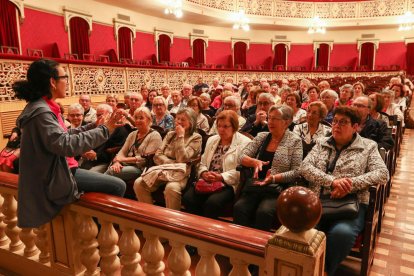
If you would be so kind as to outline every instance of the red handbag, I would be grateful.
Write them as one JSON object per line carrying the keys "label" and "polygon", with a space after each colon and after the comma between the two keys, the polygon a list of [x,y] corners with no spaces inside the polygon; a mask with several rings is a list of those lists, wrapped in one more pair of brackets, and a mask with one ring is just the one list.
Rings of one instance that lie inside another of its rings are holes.
{"label": "red handbag", "polygon": [[199,194],[209,194],[220,191],[225,187],[225,184],[221,182],[208,182],[203,179],[201,179],[197,181],[195,185],[195,192]]}

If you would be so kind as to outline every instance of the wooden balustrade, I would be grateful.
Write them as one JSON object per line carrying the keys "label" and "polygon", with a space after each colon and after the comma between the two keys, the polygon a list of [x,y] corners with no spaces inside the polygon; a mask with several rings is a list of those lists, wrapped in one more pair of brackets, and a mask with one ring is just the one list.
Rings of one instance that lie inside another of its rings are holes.
{"label": "wooden balustrade", "polygon": [[[0,172],[0,242],[0,267],[22,274],[31,274],[35,269],[42,275],[100,275],[101,271],[105,275],[145,275],[191,275],[191,271],[195,271],[195,275],[251,275],[247,266],[251,264],[257,266],[261,274],[265,272],[266,265],[272,260],[266,260],[265,251],[272,234],[267,232],[248,228],[134,201],[97,193],[87,193],[77,202],[67,206],[63,210],[52,222],[35,229],[18,229],[16,212],[18,203],[15,199],[17,192],[17,176]],[[200,258],[191,259],[185,247],[187,245],[197,248]],[[229,261],[217,261],[217,255],[224,256],[219,259]],[[275,275],[274,270],[268,275]],[[141,249],[141,239],[144,244]]]}

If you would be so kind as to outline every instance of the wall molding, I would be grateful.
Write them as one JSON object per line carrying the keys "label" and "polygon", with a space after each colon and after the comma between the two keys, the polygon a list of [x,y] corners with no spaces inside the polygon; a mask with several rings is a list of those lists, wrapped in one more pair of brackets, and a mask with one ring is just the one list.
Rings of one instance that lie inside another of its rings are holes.
{"label": "wall molding", "polygon": [[189,35],[190,37],[190,46],[192,49],[194,41],[198,39],[200,39],[204,41],[206,46],[205,48],[208,48],[209,37],[207,36],[191,34]]}
{"label": "wall molding", "polygon": [[133,43],[135,41],[136,37],[136,25],[132,23],[118,19],[114,18],[113,20],[114,24],[114,34],[116,41],[118,38],[118,32],[120,28],[125,27],[131,30],[133,39]]}
{"label": "wall molding", "polygon": [[89,35],[91,34],[93,21],[92,16],[92,15],[86,12],[82,11],[81,11],[64,6],[63,8],[64,16],[65,29],[67,33],[69,30],[69,25],[70,19],[74,18],[75,17],[79,17],[83,19],[88,23],[89,29]]}
{"label": "wall molding", "polygon": [[361,45],[365,43],[373,43],[375,47],[376,52],[377,51],[379,47],[379,39],[358,39],[357,42],[357,48],[359,52],[361,49]]}
{"label": "wall molding", "polygon": [[272,52],[274,52],[275,46],[279,44],[285,44],[287,48],[287,51],[290,51],[291,45],[291,41],[281,40],[276,40],[272,39],[271,42]]}
{"label": "wall molding", "polygon": [[318,48],[319,48],[321,44],[327,44],[329,45],[329,49],[331,53],[333,51],[334,41],[314,41],[313,44],[313,48],[315,52]]}
{"label": "wall molding", "polygon": [[174,36],[173,32],[157,29],[155,29],[154,34],[155,44],[157,45],[159,38],[160,35],[166,35],[170,37],[171,42],[170,46],[173,45],[173,40]]}
{"label": "wall molding", "polygon": [[21,0],[8,0],[15,5],[19,12],[20,18],[19,16],[19,20],[20,24],[23,24],[25,18],[24,7],[24,2]]}
{"label": "wall molding", "polygon": [[246,44],[247,46],[247,50],[249,50],[250,46],[250,39],[240,38],[231,38],[231,49],[234,50],[234,45],[238,42],[242,42]]}

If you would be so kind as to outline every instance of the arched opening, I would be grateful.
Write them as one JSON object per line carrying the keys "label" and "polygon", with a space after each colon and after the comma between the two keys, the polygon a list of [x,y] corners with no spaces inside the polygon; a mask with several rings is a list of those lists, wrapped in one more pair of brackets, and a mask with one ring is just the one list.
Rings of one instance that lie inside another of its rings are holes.
{"label": "arched opening", "polygon": [[69,25],[70,37],[71,53],[79,56],[77,57],[83,59],[84,54],[90,54],[89,35],[89,27],[88,23],[85,19],[78,17],[74,17],[70,19]]}
{"label": "arched opening", "polygon": [[193,56],[194,64],[198,65],[199,64],[205,64],[205,41],[201,39],[195,39],[193,43]]}
{"label": "arched opening", "polygon": [[316,69],[321,70],[327,70],[329,65],[329,60],[330,48],[329,44],[323,43],[321,43],[317,49],[316,52],[316,61],[315,65]]}
{"label": "arched opening", "polygon": [[160,34],[158,40],[158,60],[160,63],[163,62],[170,62],[170,50],[171,40],[169,36],[164,34]]}
{"label": "arched opening", "polygon": [[277,70],[284,70],[286,69],[287,57],[287,45],[283,43],[278,43],[280,44],[275,45],[274,49],[274,53],[273,68]]}
{"label": "arched opening", "polygon": [[234,45],[233,59],[234,61],[234,66],[237,70],[237,68],[242,69],[246,68],[246,60],[247,44],[243,42],[236,42]]}
{"label": "arched opening", "polygon": [[0,0],[0,46],[4,46],[13,47],[19,50],[19,44],[18,19],[18,12],[16,7],[13,3],[8,0]]}
{"label": "arched opening", "polygon": [[359,61],[360,68],[369,70],[373,70],[374,68],[374,63],[375,47],[374,43],[370,42],[366,42],[361,45],[360,52],[360,63]]}
{"label": "arched opening", "polygon": [[130,29],[126,27],[120,27],[118,31],[118,49],[119,59],[132,59],[132,33]]}

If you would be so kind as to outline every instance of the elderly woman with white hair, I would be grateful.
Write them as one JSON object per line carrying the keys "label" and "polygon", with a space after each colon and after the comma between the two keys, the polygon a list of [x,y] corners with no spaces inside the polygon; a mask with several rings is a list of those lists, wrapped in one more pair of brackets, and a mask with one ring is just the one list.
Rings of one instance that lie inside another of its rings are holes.
{"label": "elderly woman with white hair", "polygon": [[192,161],[199,156],[201,149],[202,139],[201,135],[196,132],[197,120],[197,115],[191,108],[183,108],[177,112],[175,120],[175,130],[167,133],[161,145],[157,150],[153,159],[156,166],[151,167],[148,171],[142,174],[134,183],[134,190],[137,197],[138,201],[150,204],[154,204],[151,193],[156,191],[165,184],[164,194],[166,207],[172,209],[177,210],[181,210],[181,194],[185,187],[191,171],[190,166]]}
{"label": "elderly woman with white hair", "polygon": [[75,103],[68,106],[68,114],[67,118],[70,123],[70,124],[69,128],[73,128],[71,129],[77,128],[83,125],[84,112],[84,108],[79,103]]}
{"label": "elderly woman with white hair", "polygon": [[[229,96],[225,98],[223,108],[224,106],[224,110],[231,110],[235,112],[238,116],[238,124],[240,130],[245,124],[246,122],[246,119],[240,115],[240,107],[241,103],[240,102],[240,98],[236,96]],[[216,120],[210,130],[209,135],[214,135],[218,134],[217,127],[217,123]]]}
{"label": "elderly woman with white hair", "polygon": [[402,121],[402,122],[404,126],[404,117],[403,113],[398,105],[394,103],[394,91],[390,89],[384,89],[381,93],[384,99],[384,105],[383,110],[387,115],[392,116],[396,115],[398,119]]}
{"label": "elderly woman with white hair", "polygon": [[153,125],[161,127],[166,132],[174,128],[174,120],[173,116],[168,113],[167,108],[168,107],[167,102],[165,98],[161,96],[157,96],[153,99],[152,110],[153,114],[154,114],[152,122]]}
{"label": "elderly woman with white hair", "polygon": [[331,125],[333,118],[333,112],[335,107],[335,103],[338,97],[337,93],[333,90],[329,89],[325,89],[327,90],[322,91],[320,95],[320,98],[321,100],[325,105],[328,111],[328,112],[324,120],[324,121],[330,123]]}
{"label": "elderly woman with white hair", "polygon": [[214,117],[216,112],[216,109],[210,106],[211,100],[211,96],[207,93],[202,93],[199,97],[201,101],[201,113],[202,113],[211,117]]}

